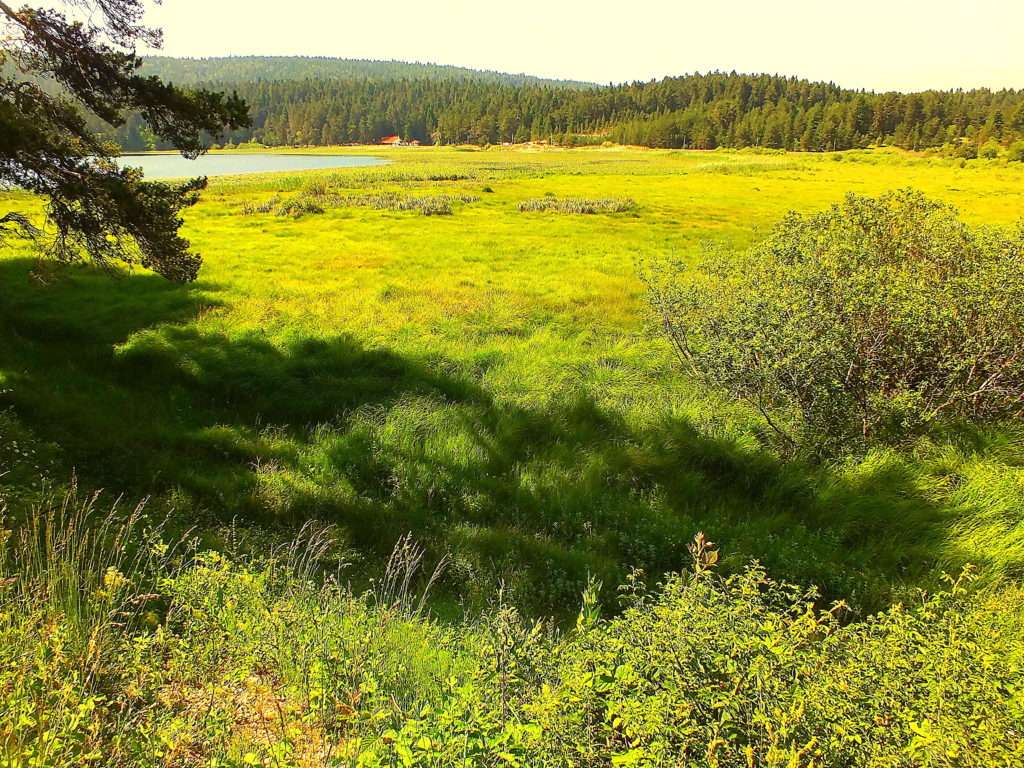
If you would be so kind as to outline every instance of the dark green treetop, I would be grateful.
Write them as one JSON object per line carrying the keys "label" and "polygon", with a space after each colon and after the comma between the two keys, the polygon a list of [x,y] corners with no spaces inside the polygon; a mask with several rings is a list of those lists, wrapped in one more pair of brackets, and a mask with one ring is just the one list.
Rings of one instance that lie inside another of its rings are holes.
{"label": "dark green treetop", "polygon": [[103,266],[116,261],[145,266],[171,280],[190,281],[196,278],[201,261],[179,234],[181,209],[195,203],[207,180],[199,178],[178,185],[144,181],[139,170],[119,168],[113,160],[117,147],[97,138],[86,122],[89,113],[116,127],[131,113],[140,113],[155,134],[191,158],[204,152],[204,136],[248,125],[247,107],[240,98],[203,90],[185,90],[138,73],[141,63],[135,45],[161,46],[161,31],[144,26],[144,0],[66,0],[63,11],[25,6],[15,9],[0,1],[0,185],[21,187],[47,198],[47,226],[53,230],[46,237],[23,216],[11,211],[0,217],[0,241],[13,233],[37,238],[47,254],[65,262],[89,258]]}

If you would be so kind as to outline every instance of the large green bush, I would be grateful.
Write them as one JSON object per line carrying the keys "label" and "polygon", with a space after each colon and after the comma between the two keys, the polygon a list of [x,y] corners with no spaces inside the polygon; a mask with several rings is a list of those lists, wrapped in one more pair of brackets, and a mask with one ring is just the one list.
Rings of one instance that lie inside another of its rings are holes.
{"label": "large green bush", "polygon": [[694,265],[666,261],[647,273],[653,301],[668,334],[685,363],[704,380],[755,405],[785,448],[829,454],[872,442],[902,440],[941,419],[993,420],[1018,414],[1024,401],[1024,226],[1014,233],[973,227],[963,222],[954,208],[908,189],[873,198],[852,195],[820,214],[789,214],[764,241],[745,252],[710,247]]}

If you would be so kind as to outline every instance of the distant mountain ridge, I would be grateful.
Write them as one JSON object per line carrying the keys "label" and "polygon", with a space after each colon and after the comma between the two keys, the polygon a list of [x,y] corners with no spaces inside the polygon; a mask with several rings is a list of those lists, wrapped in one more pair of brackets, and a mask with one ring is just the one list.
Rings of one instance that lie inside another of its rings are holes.
{"label": "distant mountain ridge", "polygon": [[390,60],[352,59],[316,56],[260,56],[188,57],[148,56],[143,61],[142,74],[158,76],[164,80],[187,86],[202,83],[236,83],[266,81],[323,80],[333,79],[377,81],[381,82],[405,79],[452,80],[470,80],[511,85],[541,85],[571,88],[592,88],[597,84],[580,81],[544,78],[523,73],[507,73],[489,70],[479,70],[451,65]]}

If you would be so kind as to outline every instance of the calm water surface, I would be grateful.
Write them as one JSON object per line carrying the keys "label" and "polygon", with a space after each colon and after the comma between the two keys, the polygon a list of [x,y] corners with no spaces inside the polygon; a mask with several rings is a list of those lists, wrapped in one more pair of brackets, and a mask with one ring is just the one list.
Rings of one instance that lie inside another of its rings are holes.
{"label": "calm water surface", "polygon": [[384,164],[389,161],[379,157],[344,155],[252,154],[208,154],[191,161],[178,154],[148,154],[122,155],[117,161],[123,166],[141,167],[146,177],[151,179],[227,175],[253,173],[375,166]]}

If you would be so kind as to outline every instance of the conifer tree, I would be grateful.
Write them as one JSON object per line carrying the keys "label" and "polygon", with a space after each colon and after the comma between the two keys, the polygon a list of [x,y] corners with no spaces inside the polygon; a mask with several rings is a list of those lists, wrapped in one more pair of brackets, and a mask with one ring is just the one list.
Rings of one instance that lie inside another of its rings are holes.
{"label": "conifer tree", "polygon": [[113,160],[116,148],[98,138],[85,117],[86,112],[114,127],[123,127],[132,112],[143,117],[146,133],[135,127],[143,142],[156,137],[180,149],[186,157],[197,157],[204,149],[204,136],[248,125],[248,111],[242,99],[205,90],[187,90],[168,85],[155,76],[140,76],[136,45],[161,46],[161,33],[144,25],[144,0],[71,0],[57,5],[62,8],[23,6],[17,10],[0,0],[0,29],[7,47],[0,55],[0,183],[24,188],[45,197],[48,232],[42,232],[16,211],[0,216],[0,238],[14,234],[35,238],[46,253],[64,262],[88,258],[102,265],[116,261],[141,264],[176,282],[195,279],[201,260],[179,234],[181,209],[194,204],[206,180],[201,178],[177,185],[145,181],[138,170],[119,168]]}

